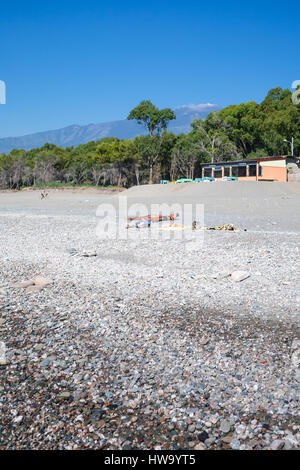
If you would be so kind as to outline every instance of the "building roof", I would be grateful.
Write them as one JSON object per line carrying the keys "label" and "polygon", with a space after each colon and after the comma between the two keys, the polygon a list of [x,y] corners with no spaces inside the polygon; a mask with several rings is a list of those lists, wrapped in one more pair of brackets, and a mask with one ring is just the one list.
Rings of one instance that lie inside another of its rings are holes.
{"label": "building roof", "polygon": [[208,166],[206,167],[219,166],[225,165],[242,164],[256,163],[259,162],[264,161],[281,160],[289,158],[291,156],[286,155],[284,156],[263,157],[256,157],[258,158],[239,160],[227,161],[211,163],[203,163],[202,165],[203,167]]}

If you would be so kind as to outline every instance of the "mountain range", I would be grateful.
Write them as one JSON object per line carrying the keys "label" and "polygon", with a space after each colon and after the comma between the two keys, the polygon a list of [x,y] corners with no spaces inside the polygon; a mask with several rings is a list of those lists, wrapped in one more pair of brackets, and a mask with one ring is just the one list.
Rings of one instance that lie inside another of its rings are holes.
{"label": "mountain range", "polygon": [[[10,137],[0,138],[0,153],[8,153],[14,149],[23,149],[28,150],[42,146],[46,143],[51,143],[63,147],[76,146],[91,141],[99,140],[105,137],[114,137],[122,139],[130,139],[138,135],[142,135],[146,134],[146,130],[134,121],[123,120],[114,121],[95,124],[81,125],[71,125],[67,127],[59,129],[40,132],[18,137]],[[184,105],[175,109],[176,119],[170,122],[168,126],[168,131],[176,134],[187,133],[191,130],[191,122],[195,119],[204,119],[210,112],[219,110],[219,106],[209,103],[196,105]]]}

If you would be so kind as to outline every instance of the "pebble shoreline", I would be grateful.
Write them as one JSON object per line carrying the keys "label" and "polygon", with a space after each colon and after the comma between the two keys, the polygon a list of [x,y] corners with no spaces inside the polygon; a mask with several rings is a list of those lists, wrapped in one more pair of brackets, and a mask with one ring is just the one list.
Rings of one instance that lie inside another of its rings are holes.
{"label": "pebble shoreline", "polygon": [[[7,449],[242,449],[295,449],[300,447],[299,388],[300,381],[298,340],[300,323],[299,259],[300,233],[288,234],[281,232],[206,232],[203,245],[197,253],[187,251],[182,240],[143,240],[142,231],[133,230],[131,240],[98,240],[95,233],[96,217],[29,214],[18,216],[12,212],[1,216],[0,243],[0,339],[6,346],[6,363],[0,364],[0,449]],[[15,283],[30,280],[37,276],[54,280],[45,286],[14,287]],[[250,275],[237,283],[231,273],[244,271]],[[72,256],[75,250],[83,256]]]}

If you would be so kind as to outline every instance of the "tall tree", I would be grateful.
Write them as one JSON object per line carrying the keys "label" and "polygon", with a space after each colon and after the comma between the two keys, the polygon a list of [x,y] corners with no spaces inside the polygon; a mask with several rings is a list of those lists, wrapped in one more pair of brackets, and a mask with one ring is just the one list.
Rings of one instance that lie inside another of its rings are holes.
{"label": "tall tree", "polygon": [[148,131],[150,139],[143,150],[142,155],[146,156],[149,167],[149,183],[152,183],[153,173],[153,166],[159,158],[164,134],[167,128],[169,121],[175,119],[176,117],[173,111],[169,108],[165,108],[160,110],[149,100],[144,100],[130,112],[127,118],[129,120],[135,120]]}

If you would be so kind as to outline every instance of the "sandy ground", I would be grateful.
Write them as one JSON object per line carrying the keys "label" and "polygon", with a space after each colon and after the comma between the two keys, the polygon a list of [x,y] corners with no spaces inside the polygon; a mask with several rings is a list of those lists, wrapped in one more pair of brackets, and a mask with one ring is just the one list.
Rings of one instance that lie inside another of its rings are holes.
{"label": "sandy ground", "polygon": [[[149,229],[128,229],[128,239],[99,239],[97,208],[105,203],[118,208],[120,194],[92,191],[48,191],[48,198],[41,200],[39,191],[0,192],[0,339],[6,348],[6,360],[0,366],[0,399],[2,420],[0,424],[0,447],[5,448],[55,449],[78,448],[135,449],[287,449],[300,447],[299,406],[299,292],[300,192],[298,184],[230,182],[136,187],[121,193],[129,205],[138,203],[148,206],[154,203],[204,205],[204,225],[234,224],[241,230],[234,232],[194,230],[194,249],[187,249],[186,239],[152,238]],[[17,288],[14,283],[31,279],[39,275],[54,281],[45,288]],[[240,282],[234,282],[235,271],[244,271],[248,277]],[[185,209],[194,216],[194,206]]]}
{"label": "sandy ground", "polygon": [[249,230],[262,229],[276,231],[300,231],[300,183],[240,182],[219,182],[215,183],[189,183],[174,185],[146,185],[123,191],[85,189],[47,190],[49,196],[41,201],[41,191],[0,192],[0,210],[3,215],[5,212],[59,215],[58,214],[72,215],[94,216],[99,205],[103,203],[112,203],[118,210],[119,202],[119,196],[127,197],[128,206],[138,203],[146,206],[150,210],[152,204],[193,204],[194,211],[196,204],[202,204],[204,208],[205,225],[219,225],[225,223],[231,223],[243,226]]}

